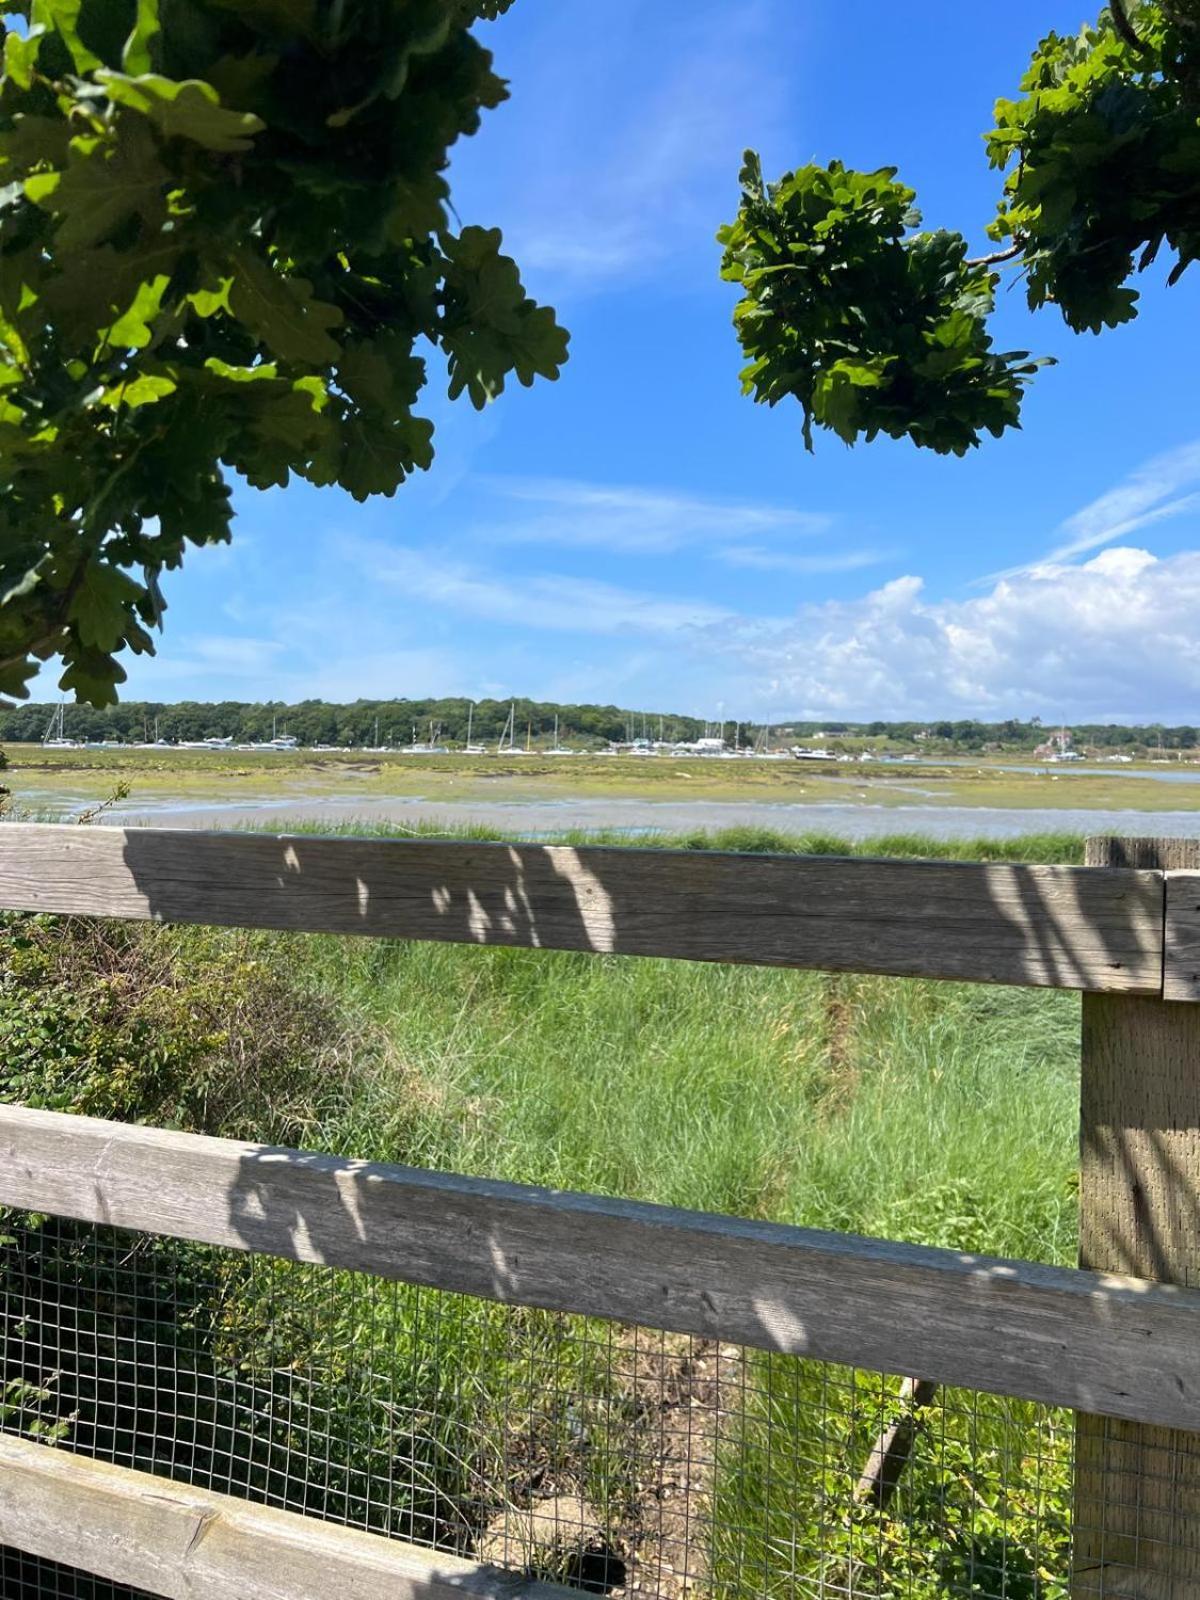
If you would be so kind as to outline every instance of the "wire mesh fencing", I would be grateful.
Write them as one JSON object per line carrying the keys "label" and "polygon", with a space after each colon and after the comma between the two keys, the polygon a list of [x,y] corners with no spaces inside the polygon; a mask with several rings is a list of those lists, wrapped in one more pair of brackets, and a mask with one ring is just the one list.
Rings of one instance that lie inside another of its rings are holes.
{"label": "wire mesh fencing", "polygon": [[[62,1220],[0,1214],[0,1331],[4,1355],[0,1428],[110,1462],[563,1582],[594,1594],[725,1600],[802,1595],[887,1600],[1048,1600],[1105,1589],[1106,1538],[1141,1560],[1157,1539],[1173,1561],[1190,1525],[1186,1495],[1173,1510],[1165,1484],[1179,1482],[1179,1458],[1112,1460],[1121,1424],[1085,1438],[1097,1512],[1085,1542],[1096,1568],[1071,1584],[1074,1416],[1044,1407],[691,1338],[491,1303],[377,1279]],[[128,1591],[9,1551],[0,1553],[0,1593],[131,1600]]]}
{"label": "wire mesh fencing", "polygon": [[159,1596],[105,1580],[64,1564],[0,1547],[0,1593],[8,1600],[162,1600]]}

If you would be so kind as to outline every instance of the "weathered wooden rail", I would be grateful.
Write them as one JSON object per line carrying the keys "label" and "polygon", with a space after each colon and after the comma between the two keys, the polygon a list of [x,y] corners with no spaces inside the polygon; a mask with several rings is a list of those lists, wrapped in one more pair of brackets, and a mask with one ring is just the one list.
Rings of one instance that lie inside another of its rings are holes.
{"label": "weathered wooden rail", "polygon": [[[0,909],[439,940],[1066,988],[1084,991],[1084,1270],[1066,1270],[245,1144],[12,1107],[0,1108],[0,1204],[538,1306],[673,1330],[1071,1407],[1081,1413],[1078,1505],[1087,1515],[1076,1592],[1143,1595],[1200,1593],[1200,1497],[1183,1468],[1163,1474],[1160,1461],[1200,1424],[1200,1288],[1200,1229],[1200,967],[1200,851],[1158,840],[1107,847],[1088,868],[874,861],[633,850],[5,825],[0,831]],[[0,1541],[170,1596],[300,1596],[332,1586],[348,1596],[551,1595],[566,1592],[378,1538],[204,1494],[24,1441],[0,1437]],[[1126,1496],[1153,1455],[1155,1490],[1131,1527]]]}
{"label": "weathered wooden rail", "polygon": [[292,1151],[13,1107],[0,1107],[0,1204],[384,1277],[502,1302],[600,1317],[889,1372],[916,1370],[941,1382],[1136,1420],[1182,1424],[1200,1431],[1200,1290],[645,1204]]}
{"label": "weathered wooden rail", "polygon": [[0,1543],[174,1600],[276,1600],[326,1595],[345,1600],[576,1600],[580,1591],[497,1571],[463,1559],[118,1467],[0,1434]]}
{"label": "weathered wooden rail", "polygon": [[624,954],[1187,998],[1200,994],[1200,874],[1171,874],[1135,867],[1089,868],[800,857],[596,847],[366,839],[10,824],[0,840],[0,908],[188,923]]}

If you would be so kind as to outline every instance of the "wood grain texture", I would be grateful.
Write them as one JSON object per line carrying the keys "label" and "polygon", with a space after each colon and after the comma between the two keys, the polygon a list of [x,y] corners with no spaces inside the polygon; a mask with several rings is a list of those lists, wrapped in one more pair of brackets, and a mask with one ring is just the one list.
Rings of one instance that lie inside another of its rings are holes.
{"label": "wood grain texture", "polygon": [[[1119,1271],[1178,1285],[1200,1285],[1200,1007],[1117,995],[1083,996],[1081,1112],[1080,1263],[1085,1268]],[[1193,1600],[1200,1591],[1200,1444],[1194,1419],[1181,1411],[1164,1419],[1178,1426],[1151,1427],[1125,1420],[1082,1415],[1077,1424],[1074,1596],[1128,1596],[1135,1600]],[[1171,872],[1200,866],[1200,841],[1089,839],[1086,859],[1097,866],[1132,864]]]}
{"label": "wood grain texture", "polygon": [[578,1591],[403,1543],[76,1456],[63,1450],[0,1434],[0,1543],[174,1600],[313,1600],[324,1595],[344,1600],[534,1600],[578,1600]]}
{"label": "wood grain texture", "polygon": [[231,834],[197,831],[8,824],[0,829],[0,908],[185,922],[593,951],[1132,993],[1162,992],[1162,874],[1129,868],[1091,874],[1082,868],[746,855],[700,852]]}
{"label": "wood grain texture", "polygon": [[1167,1000],[1200,1003],[1200,871],[1194,872],[1168,872],[1165,879],[1164,962],[1163,998]]}
{"label": "wood grain texture", "polygon": [[1154,1287],[1144,1282],[603,1198],[294,1152],[22,1108],[0,1107],[0,1203],[403,1280],[499,1301],[579,1313],[890,1372],[919,1370],[926,1379],[1129,1418],[1200,1424],[1200,1292]]}

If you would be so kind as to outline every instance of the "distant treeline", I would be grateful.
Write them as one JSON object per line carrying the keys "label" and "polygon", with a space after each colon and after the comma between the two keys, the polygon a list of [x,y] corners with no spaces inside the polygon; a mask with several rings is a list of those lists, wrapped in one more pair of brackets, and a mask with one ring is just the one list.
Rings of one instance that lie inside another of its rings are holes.
{"label": "distant treeline", "polygon": [[[904,743],[923,743],[934,748],[952,746],[967,753],[991,749],[1032,751],[1058,729],[1058,724],[1045,725],[1037,718],[1025,722],[1013,718],[994,724],[973,720],[921,722],[873,722],[855,725],[824,723],[824,730],[873,739],[882,738]],[[1168,726],[1156,723],[1143,725],[1077,723],[1065,725],[1077,750],[1093,747],[1117,750],[1135,748],[1174,750],[1194,749],[1200,739],[1200,729],[1190,725]]]}
{"label": "distant treeline", "polygon": [[[730,743],[753,744],[765,731],[756,723],[707,723],[694,717],[600,705],[565,704],[518,699],[469,702],[465,697],[423,700],[359,700],[347,705],[308,699],[297,704],[277,702],[128,702],[103,710],[69,704],[64,711],[64,734],[68,739],[183,742],[218,737],[246,743],[270,739],[274,733],[294,735],[303,745],[356,746],[438,741],[453,744],[466,743],[469,717],[473,741],[495,745],[515,704],[515,742],[545,746],[552,739],[557,718],[559,737],[565,743],[601,745],[641,738],[689,741],[720,730]],[[831,744],[853,749],[882,741],[928,752],[1033,751],[1053,730],[1038,720],[901,722],[789,721],[772,725],[771,744],[810,740],[822,733]],[[1076,748],[1189,750],[1196,748],[1200,735],[1196,726],[1074,724],[1070,728]],[[31,704],[0,710],[0,742],[40,742],[57,708],[55,704]]]}
{"label": "distant treeline", "polygon": [[[397,745],[430,741],[431,734],[447,744],[466,742],[469,718],[474,742],[496,743],[515,703],[515,742],[544,743],[553,736],[557,715],[560,740],[617,741],[642,737],[689,740],[703,734],[706,726],[695,718],[628,710],[614,706],[557,704],[524,699],[477,701],[472,709],[466,697],[426,700],[360,700],[348,705],[309,700],[296,704],[227,702],[126,702],[102,710],[67,704],[64,713],[64,736],[71,740],[140,742],[158,738],[174,742],[231,737],[238,743],[268,740],[274,733],[294,735],[303,745],[363,746],[378,743]],[[31,704],[0,710],[0,741],[41,742],[57,707],[52,704]]]}

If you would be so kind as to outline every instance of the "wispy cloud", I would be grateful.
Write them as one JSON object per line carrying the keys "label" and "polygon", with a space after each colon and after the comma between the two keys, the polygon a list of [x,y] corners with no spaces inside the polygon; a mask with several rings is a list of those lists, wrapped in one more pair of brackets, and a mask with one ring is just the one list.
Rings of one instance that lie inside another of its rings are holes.
{"label": "wispy cloud", "polygon": [[920,577],[910,573],[846,599],[805,602],[791,617],[759,618],[676,593],[664,596],[547,571],[517,578],[434,551],[342,539],[344,590],[305,620],[295,611],[278,628],[290,643],[233,634],[167,633],[158,662],[132,664],[129,696],[185,693],[242,698],[513,692],[670,707],[711,715],[720,702],[735,715],[844,717],[1029,716],[1194,722],[1200,698],[1200,550],[1162,557],[1125,545],[993,582],[983,594],[948,600],[931,595]]}
{"label": "wispy cloud", "polygon": [[1089,504],[1062,525],[1068,538],[1045,558],[1051,562],[1065,560],[1123,537],[1145,526],[1200,504],[1200,493],[1179,494],[1200,479],[1200,439],[1156,457],[1139,468],[1130,477]]}
{"label": "wispy cloud", "polygon": [[1146,527],[1200,507],[1200,492],[1191,488],[1200,481],[1200,439],[1152,458],[1123,480],[1065,520],[1058,530],[1062,537],[1042,558],[989,574],[980,584],[1036,571],[1041,567],[1062,563],[1122,539]]}
{"label": "wispy cloud", "polygon": [[[528,56],[515,62],[524,94],[550,108],[535,132],[508,148],[506,167],[520,180],[490,203],[517,255],[538,288],[574,296],[660,272],[666,263],[702,250],[712,257],[715,220],[729,207],[744,145],[781,143],[787,120],[788,75],[781,58],[800,41],[801,22],[783,0],[739,0],[735,25],[730,27],[725,0],[698,0],[686,9],[645,7],[636,0],[609,0],[586,21],[576,7],[549,8]],[[570,94],[563,93],[562,66],[568,47],[573,63]],[[614,98],[613,81],[625,84],[625,96]],[[614,114],[620,103],[630,106],[629,116]]]}
{"label": "wispy cloud", "polygon": [[778,572],[801,576],[828,574],[860,570],[880,563],[890,558],[891,552],[868,549],[854,549],[813,554],[796,554],[750,545],[725,546],[713,552],[714,558],[734,567],[769,572]]}
{"label": "wispy cloud", "polygon": [[538,630],[600,634],[642,633],[664,635],[721,622],[731,615],[726,608],[702,600],[631,590],[593,579],[550,573],[523,575],[517,583],[495,572],[427,550],[359,541],[346,552],[361,562],[375,583],[387,584],[456,618],[468,617]]}
{"label": "wispy cloud", "polygon": [[452,651],[418,645],[411,647],[380,641],[369,619],[355,618],[350,608],[328,609],[291,649],[277,642],[229,636],[165,633],[156,657],[131,660],[123,698],[163,699],[178,694],[187,698],[296,701],[310,697],[349,702],[365,694],[440,694],[460,692],[470,682],[462,659]]}
{"label": "wispy cloud", "polygon": [[558,479],[494,477],[480,480],[499,501],[532,509],[526,514],[509,514],[476,531],[476,537],[489,543],[553,545],[570,548],[598,548],[615,553],[668,554],[691,545],[771,536],[806,539],[829,532],[836,524],[832,514],[764,503],[710,498],[663,489]]}
{"label": "wispy cloud", "polygon": [[182,676],[198,673],[214,679],[240,678],[273,668],[285,648],[281,640],[242,635],[190,634],[182,637],[170,663],[164,670]]}

